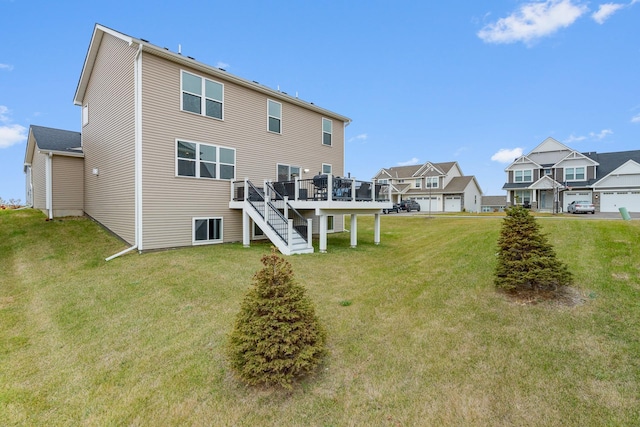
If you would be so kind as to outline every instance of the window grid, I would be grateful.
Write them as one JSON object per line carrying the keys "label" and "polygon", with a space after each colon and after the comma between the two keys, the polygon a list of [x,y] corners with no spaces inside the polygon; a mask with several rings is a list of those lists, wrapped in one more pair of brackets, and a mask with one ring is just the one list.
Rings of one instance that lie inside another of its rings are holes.
{"label": "window grid", "polygon": [[282,104],[278,102],[270,100],[267,100],[268,130],[270,132],[281,134],[282,132]]}
{"label": "window grid", "polygon": [[235,149],[217,146],[210,144],[180,140],[176,140],[176,176],[210,179],[232,180],[235,179]]}
{"label": "window grid", "polygon": [[332,144],[332,121],[328,119],[324,118],[322,120],[322,132],[323,130],[322,144],[327,146],[331,146]]}
{"label": "window grid", "polygon": [[531,182],[532,180],[532,170],[528,169],[530,170],[518,170],[514,171],[514,182]]}
{"label": "window grid", "polygon": [[223,242],[223,219],[219,217],[214,217],[210,218],[193,218],[193,226],[192,243],[195,245],[199,244],[218,243]]}
{"label": "window grid", "polygon": [[223,118],[223,111],[224,85],[215,81],[207,79],[182,70],[181,77],[181,110],[222,120]]}

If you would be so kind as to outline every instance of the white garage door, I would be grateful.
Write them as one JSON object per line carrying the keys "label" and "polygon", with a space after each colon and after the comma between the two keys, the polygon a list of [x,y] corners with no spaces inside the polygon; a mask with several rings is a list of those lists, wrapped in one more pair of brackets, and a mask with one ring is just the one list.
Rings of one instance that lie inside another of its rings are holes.
{"label": "white garage door", "polygon": [[461,210],[461,196],[446,196],[445,199],[445,212],[460,212]]}
{"label": "white garage door", "polygon": [[567,211],[567,207],[571,202],[576,201],[585,201],[592,202],[592,193],[589,191],[564,191],[563,194],[563,205],[562,207],[565,212]]}
{"label": "white garage door", "polygon": [[422,212],[428,211],[435,212],[441,211],[439,197],[435,196],[417,197],[416,201],[420,204]]}
{"label": "white garage door", "polygon": [[618,212],[620,207],[625,207],[630,212],[640,212],[640,191],[617,191],[613,192],[605,192],[601,193],[600,212]]}

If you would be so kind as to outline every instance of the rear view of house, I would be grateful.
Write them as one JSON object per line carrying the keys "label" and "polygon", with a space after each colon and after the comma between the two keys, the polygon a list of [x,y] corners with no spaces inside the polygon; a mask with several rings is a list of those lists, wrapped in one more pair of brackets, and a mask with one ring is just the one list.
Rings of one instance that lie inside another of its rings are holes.
{"label": "rear view of house", "polygon": [[[139,251],[214,243],[242,241],[247,245],[252,238],[269,237],[283,253],[312,252],[311,232],[320,233],[320,251],[326,250],[326,232],[343,230],[343,214],[350,213],[353,226],[358,213],[379,214],[387,204],[382,197],[382,187],[344,177],[344,129],[350,122],[349,118],[252,81],[243,79],[194,59],[97,24],[91,40],[73,102],[81,108],[81,151],[77,151],[82,173],[75,183],[82,183],[82,210]],[[313,185],[314,175],[326,176],[323,197],[319,197],[319,187]],[[376,221],[376,238],[379,239],[379,221]]]}

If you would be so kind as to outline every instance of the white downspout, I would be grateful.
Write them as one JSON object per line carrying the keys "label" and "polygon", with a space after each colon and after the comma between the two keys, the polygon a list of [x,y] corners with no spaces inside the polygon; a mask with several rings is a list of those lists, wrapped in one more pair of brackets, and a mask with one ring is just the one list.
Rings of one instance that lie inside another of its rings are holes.
{"label": "white downspout", "polygon": [[142,81],[142,44],[139,44],[134,63],[134,124],[135,128],[134,143],[134,232],[135,240],[134,245],[124,250],[105,259],[105,261],[109,261],[115,258],[137,249],[143,251],[142,240],[142,157],[141,153],[142,149],[142,113],[141,109]]}
{"label": "white downspout", "polygon": [[49,220],[53,219],[53,212],[52,189],[52,161],[53,153],[49,152],[46,157],[45,162],[45,166],[46,174],[45,178],[46,182],[45,199],[45,203],[48,213],[48,218]]}

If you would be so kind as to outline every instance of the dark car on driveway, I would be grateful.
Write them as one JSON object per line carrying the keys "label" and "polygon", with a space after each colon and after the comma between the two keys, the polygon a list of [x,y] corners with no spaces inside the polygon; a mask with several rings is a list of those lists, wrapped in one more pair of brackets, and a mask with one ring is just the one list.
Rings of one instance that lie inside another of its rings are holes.
{"label": "dark car on driveway", "polygon": [[383,209],[383,213],[386,214],[394,212],[397,213],[400,211],[399,204],[395,204],[395,202],[392,207],[392,208],[387,209]]}
{"label": "dark car on driveway", "polygon": [[415,211],[420,211],[421,208],[419,203],[416,201],[412,199],[407,199],[409,200],[404,200],[400,202],[399,207],[400,210],[404,210],[408,212]]}

